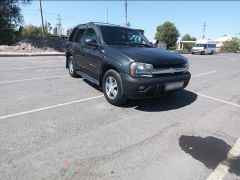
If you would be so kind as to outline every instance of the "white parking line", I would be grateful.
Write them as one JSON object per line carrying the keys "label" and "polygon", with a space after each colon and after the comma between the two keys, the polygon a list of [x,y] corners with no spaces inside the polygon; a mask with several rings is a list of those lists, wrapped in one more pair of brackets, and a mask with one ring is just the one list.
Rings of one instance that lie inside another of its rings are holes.
{"label": "white parking line", "polygon": [[11,114],[3,116],[0,116],[0,120],[1,120],[5,119],[19,116],[27,114],[30,114],[36,112],[52,109],[60,107],[69,105],[81,102],[83,102],[99,98],[103,97],[103,95],[98,95],[100,96],[95,96],[88,98],[81,99],[68,102],[64,103],[62,103],[54,105],[41,108],[31,110],[27,111],[19,112],[20,113]]}
{"label": "white parking line", "polygon": [[223,103],[234,106],[240,108],[240,105],[235,103],[230,102],[223,100],[213,97],[199,93],[195,93],[198,95],[209,99],[217,101]]}
{"label": "white parking line", "polygon": [[236,159],[239,155],[240,157],[240,137],[228,153],[227,158],[218,165],[215,170],[211,173],[207,179],[208,180],[222,180],[227,173],[229,169],[230,161]]}
{"label": "white parking line", "polygon": [[21,82],[27,81],[42,80],[46,79],[59,78],[68,76],[70,75],[61,75],[57,76],[53,76],[47,77],[36,78],[24,79],[14,80],[8,81],[4,81],[0,82],[0,84],[12,83]]}
{"label": "white parking line", "polygon": [[216,73],[218,71],[212,71],[204,73],[193,75],[192,77],[204,76],[205,75]]}
{"label": "white parking line", "polygon": [[4,71],[17,70],[21,70],[34,69],[38,69],[53,68],[62,68],[65,66],[37,66],[39,67],[35,67],[23,68],[12,68],[4,69],[0,69],[0,71]]}

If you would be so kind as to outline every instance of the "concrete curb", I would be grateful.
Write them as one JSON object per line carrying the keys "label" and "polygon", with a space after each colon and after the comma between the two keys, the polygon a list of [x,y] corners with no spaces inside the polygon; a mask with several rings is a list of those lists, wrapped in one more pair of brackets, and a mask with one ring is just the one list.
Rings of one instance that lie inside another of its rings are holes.
{"label": "concrete curb", "polygon": [[64,56],[65,54],[65,52],[51,52],[35,53],[22,53],[6,52],[0,52],[0,57],[15,57],[30,56]]}

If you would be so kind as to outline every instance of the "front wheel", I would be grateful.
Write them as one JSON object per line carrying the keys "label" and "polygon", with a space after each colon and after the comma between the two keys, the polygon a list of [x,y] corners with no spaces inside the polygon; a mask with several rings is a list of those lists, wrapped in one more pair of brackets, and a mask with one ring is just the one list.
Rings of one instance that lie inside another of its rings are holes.
{"label": "front wheel", "polygon": [[124,94],[123,89],[122,82],[120,74],[116,71],[111,69],[106,72],[103,78],[103,84],[102,86],[104,94],[105,97],[110,104],[115,105],[117,106],[125,103],[127,99],[126,95]]}

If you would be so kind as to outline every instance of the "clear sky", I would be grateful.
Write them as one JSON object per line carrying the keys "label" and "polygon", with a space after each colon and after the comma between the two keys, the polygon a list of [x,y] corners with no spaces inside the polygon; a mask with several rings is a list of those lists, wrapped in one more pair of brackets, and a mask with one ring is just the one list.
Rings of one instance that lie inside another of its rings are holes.
{"label": "clear sky", "polygon": [[[156,27],[166,21],[170,21],[174,23],[182,36],[186,33],[188,33],[198,38],[202,37],[203,31],[203,25],[206,21],[206,37],[213,39],[217,38],[223,35],[236,36],[240,37],[240,2],[236,1],[128,1],[128,20],[130,23],[132,28],[139,28],[145,30],[145,34],[148,39],[153,39],[156,31]],[[125,10],[124,5],[125,1],[54,1],[42,0],[42,4],[44,17],[44,21],[50,22],[52,26],[56,26],[57,22],[57,14],[59,14],[62,20],[62,25],[65,30],[79,24],[91,21],[103,22],[107,22],[107,8],[108,10],[108,22],[114,24],[123,25],[125,21]],[[24,18],[26,24],[40,25],[41,21],[39,7],[39,1],[32,1],[31,5],[22,6],[22,11]]]}

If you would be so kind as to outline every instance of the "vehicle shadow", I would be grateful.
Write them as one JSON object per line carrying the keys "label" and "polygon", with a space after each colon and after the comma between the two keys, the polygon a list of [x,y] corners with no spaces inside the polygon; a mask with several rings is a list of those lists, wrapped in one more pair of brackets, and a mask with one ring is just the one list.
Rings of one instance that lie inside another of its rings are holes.
{"label": "vehicle shadow", "polygon": [[197,97],[197,94],[187,90],[182,90],[184,91],[181,91],[163,96],[156,98],[145,99],[135,100],[128,100],[128,102],[124,105],[121,107],[129,108],[134,107],[134,109],[141,111],[154,112],[163,111],[167,111],[175,109],[178,109],[189,105],[195,101],[196,101]]}
{"label": "vehicle shadow", "polygon": [[[218,165],[221,162],[227,159],[227,155],[231,148],[231,146],[229,145],[224,141],[220,139],[211,136],[203,138],[201,137],[192,136],[188,136],[182,135],[179,139],[179,144],[181,148],[184,152],[189,154],[195,159],[203,163],[207,168],[211,169],[215,169]],[[229,166],[229,172],[232,173],[237,174],[235,175],[240,176],[240,157],[239,157],[235,159],[231,159],[226,162]]]}
{"label": "vehicle shadow", "polygon": [[[133,108],[140,111],[153,112],[163,111],[167,111],[175,109],[178,109],[189,105],[195,101],[197,100],[197,94],[187,90],[183,90],[175,93],[171,93],[166,95],[154,98],[142,99],[135,99],[133,100],[129,99],[125,104],[120,107],[125,108]],[[92,87],[101,92],[102,92],[102,89],[97,85],[88,81],[88,80],[83,79],[84,83],[85,82]]]}

